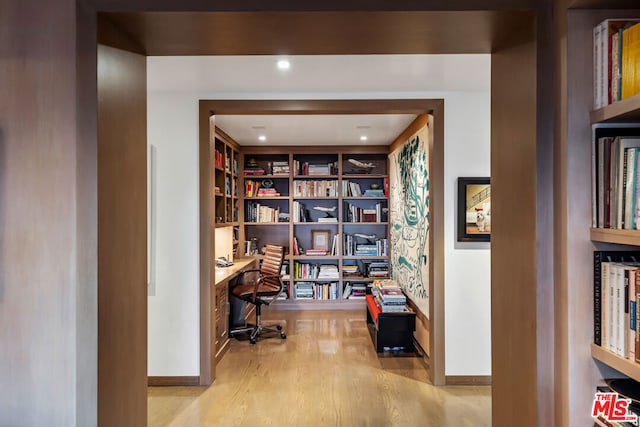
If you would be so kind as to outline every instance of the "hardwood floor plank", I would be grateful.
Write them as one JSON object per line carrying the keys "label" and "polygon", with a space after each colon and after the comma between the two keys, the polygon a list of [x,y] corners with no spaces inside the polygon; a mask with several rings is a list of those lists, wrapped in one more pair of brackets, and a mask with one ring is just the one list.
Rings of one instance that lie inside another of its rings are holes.
{"label": "hardwood floor plank", "polygon": [[217,367],[217,380],[211,387],[150,387],[148,395],[149,426],[295,426],[491,426],[491,388],[487,386],[462,387],[434,387],[429,384],[427,370],[422,358],[412,355],[377,354],[369,337],[364,311],[270,311],[264,312],[263,321],[281,323],[289,336],[285,341],[275,337],[258,341],[257,345],[250,345],[248,341],[233,340],[229,350]]}

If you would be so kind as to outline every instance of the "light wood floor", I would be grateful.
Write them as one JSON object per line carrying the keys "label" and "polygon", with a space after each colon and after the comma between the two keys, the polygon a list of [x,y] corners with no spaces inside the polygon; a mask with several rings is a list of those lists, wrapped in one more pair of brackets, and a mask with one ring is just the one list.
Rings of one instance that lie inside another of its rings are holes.
{"label": "light wood floor", "polygon": [[229,350],[217,368],[217,379],[211,387],[150,387],[148,395],[149,426],[279,426],[474,426],[491,426],[491,387],[433,387],[428,382],[426,368],[419,357],[392,357],[376,354],[367,330],[364,311],[270,311],[262,318],[281,321],[288,335],[288,339],[273,338],[262,340],[255,345],[233,339]]}

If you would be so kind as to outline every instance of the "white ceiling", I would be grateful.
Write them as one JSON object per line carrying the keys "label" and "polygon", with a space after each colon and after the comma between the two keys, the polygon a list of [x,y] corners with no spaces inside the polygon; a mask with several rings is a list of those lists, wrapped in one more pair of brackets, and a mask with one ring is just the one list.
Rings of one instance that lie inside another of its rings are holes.
{"label": "white ceiling", "polygon": [[[373,114],[371,115],[234,115],[216,116],[216,125],[241,145],[389,145],[417,116],[413,114]],[[264,142],[258,140],[259,135],[263,135],[267,138]],[[367,141],[361,141],[360,136],[367,136]]]}
{"label": "white ceiling", "polygon": [[[312,55],[290,56],[161,56],[147,58],[148,75],[147,82],[149,92],[192,92],[202,99],[388,99],[436,97],[438,93],[457,91],[490,91],[490,54],[465,54],[461,55]],[[341,145],[390,144],[414,120],[415,115],[336,115],[216,116],[216,124],[242,145]],[[276,67],[277,59],[288,58],[292,64],[289,70],[283,71]],[[366,133],[369,139],[364,144],[359,138],[364,132],[357,126],[370,126]],[[257,134],[266,134],[267,142],[257,141]],[[253,129],[261,125],[266,129]]]}

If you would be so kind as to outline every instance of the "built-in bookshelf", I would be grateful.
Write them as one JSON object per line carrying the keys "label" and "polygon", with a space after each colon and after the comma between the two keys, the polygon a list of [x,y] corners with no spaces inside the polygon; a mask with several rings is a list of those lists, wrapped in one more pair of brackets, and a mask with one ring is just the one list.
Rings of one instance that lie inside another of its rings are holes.
{"label": "built-in bookshelf", "polygon": [[[617,48],[625,32],[634,27],[634,19],[618,19],[614,20],[604,20],[593,29],[594,80],[593,85],[594,109],[591,113],[592,139],[592,163],[591,168],[592,186],[592,227],[590,231],[590,238],[596,251],[611,250],[619,245],[619,250],[639,249],[629,246],[640,246],[640,218],[637,203],[640,192],[640,96],[620,87],[623,83],[627,89],[630,83],[616,71],[624,62],[618,55],[624,51]],[[630,259],[604,259],[601,264],[596,258],[594,267],[594,342],[591,346],[591,354],[594,359],[640,382],[640,364],[635,349],[639,336],[637,328],[640,317],[633,318],[637,311],[638,290],[628,279],[637,276],[631,265],[623,266],[612,261],[634,261]],[[611,304],[611,290],[620,290],[628,296],[616,307]],[[623,278],[620,286],[609,282],[606,276],[611,277],[613,267],[620,270]],[[617,333],[614,324],[623,328]],[[640,26],[630,31],[640,32]]]}
{"label": "built-in bookshelf", "polygon": [[364,293],[374,279],[388,277],[388,240],[389,236],[388,215],[388,146],[374,146],[354,151],[324,147],[305,147],[304,152],[288,147],[272,147],[267,151],[248,147],[241,154],[240,180],[242,184],[241,199],[241,236],[247,256],[259,256],[261,247],[268,243],[284,245],[287,249],[283,271],[287,290],[280,304],[294,308],[325,307],[329,304],[347,307],[364,305]]}
{"label": "built-in bookshelf", "polygon": [[238,146],[223,132],[216,127],[211,137],[213,146],[213,183],[214,215],[213,222],[216,227],[239,225],[240,197],[239,181],[240,177],[239,169],[240,163],[240,157]]}

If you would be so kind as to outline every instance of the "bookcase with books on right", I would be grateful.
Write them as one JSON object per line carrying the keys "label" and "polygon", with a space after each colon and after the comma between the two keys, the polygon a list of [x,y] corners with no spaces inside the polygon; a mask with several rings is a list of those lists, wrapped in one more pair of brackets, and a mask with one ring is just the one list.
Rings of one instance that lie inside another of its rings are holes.
{"label": "bookcase with books on right", "polygon": [[[592,217],[591,240],[595,246],[593,263],[594,269],[593,305],[594,313],[594,336],[591,352],[593,358],[640,382],[640,94],[640,72],[637,65],[640,60],[640,19],[605,19],[593,29],[594,82],[593,87],[594,109],[591,113],[592,137]],[[619,249],[611,249],[611,244],[622,245]]]}

